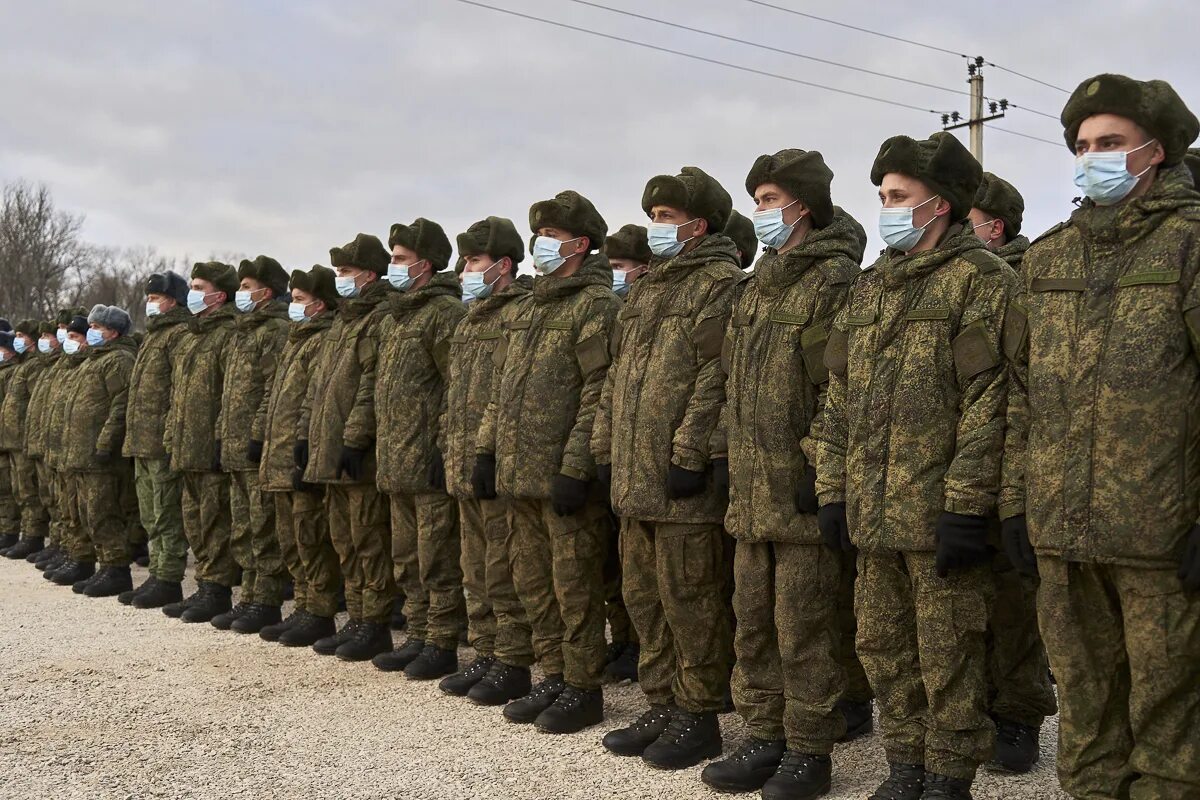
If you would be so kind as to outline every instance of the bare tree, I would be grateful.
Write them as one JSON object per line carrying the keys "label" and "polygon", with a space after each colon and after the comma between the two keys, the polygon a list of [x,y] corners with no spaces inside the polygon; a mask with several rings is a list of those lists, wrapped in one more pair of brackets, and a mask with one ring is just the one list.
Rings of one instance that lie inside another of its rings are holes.
{"label": "bare tree", "polygon": [[45,318],[53,314],[67,289],[68,276],[84,258],[86,249],[78,238],[84,217],[57,210],[48,188],[43,184],[32,185],[23,180],[4,185],[0,205],[0,310],[14,319],[29,317]]}

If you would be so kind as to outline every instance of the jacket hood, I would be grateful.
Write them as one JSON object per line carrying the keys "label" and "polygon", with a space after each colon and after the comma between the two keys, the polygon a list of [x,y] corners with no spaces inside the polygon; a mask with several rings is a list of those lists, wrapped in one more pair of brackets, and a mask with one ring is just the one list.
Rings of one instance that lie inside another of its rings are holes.
{"label": "jacket hood", "polygon": [[866,231],[853,217],[839,207],[835,207],[833,219],[826,227],[812,230],[805,239],[795,247],[782,254],[770,248],[760,258],[754,273],[756,282],[768,293],[778,292],[796,282],[807,269],[820,262],[837,258],[847,259],[856,265],[861,264],[867,241]]}
{"label": "jacket hood", "polygon": [[603,286],[610,289],[612,285],[612,270],[607,256],[601,253],[593,253],[586,256],[579,271],[569,277],[561,278],[550,275],[537,277],[533,282],[532,293],[535,302],[548,302],[572,295],[589,286]]}

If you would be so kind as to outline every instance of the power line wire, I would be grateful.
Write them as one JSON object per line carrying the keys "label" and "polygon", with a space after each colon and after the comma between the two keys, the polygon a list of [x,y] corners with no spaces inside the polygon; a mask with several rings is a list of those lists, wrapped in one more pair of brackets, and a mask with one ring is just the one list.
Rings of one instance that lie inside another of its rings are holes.
{"label": "power line wire", "polygon": [[992,125],[987,125],[986,129],[1000,132],[1048,144],[1057,147],[1065,147],[1062,141],[1057,142],[1028,134],[1023,132]]}
{"label": "power line wire", "polygon": [[597,31],[471,0],[456,0],[460,3],[556,27],[641,47],[698,61],[784,81],[902,108],[941,116],[944,112],[875,96],[830,86],[711,58]]}
{"label": "power line wire", "polygon": [[1070,91],[1064,88],[1037,78],[997,64],[988,60],[986,64],[997,69],[1039,84],[1066,94],[1070,94]]}
{"label": "power line wire", "polygon": [[970,96],[970,91],[952,88],[847,64],[769,45],[714,32],[607,6],[588,0],[570,0],[570,2],[678,29],[773,52],[874,76],[964,96]]}

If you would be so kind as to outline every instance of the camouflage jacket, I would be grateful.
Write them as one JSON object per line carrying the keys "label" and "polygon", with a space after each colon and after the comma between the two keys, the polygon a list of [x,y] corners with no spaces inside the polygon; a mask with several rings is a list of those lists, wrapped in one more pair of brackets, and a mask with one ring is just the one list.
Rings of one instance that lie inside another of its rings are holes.
{"label": "camouflage jacket", "polygon": [[32,392],[40,375],[51,362],[46,356],[38,352],[29,352],[18,357],[18,361],[9,369],[9,377],[0,407],[0,451],[22,451],[25,446],[25,436]]}
{"label": "camouflage jacket", "polygon": [[1200,511],[1200,205],[1185,166],[1164,170],[1143,197],[1113,207],[1099,208],[1087,201],[1072,217],[1037,240],[1025,256],[1022,290],[1010,309],[1004,349],[1014,365],[1000,510],[1004,518],[1025,512],[1032,542],[1038,552],[1069,560],[1174,568],[1179,563],[1189,531]]}
{"label": "camouflage jacket", "polygon": [[466,499],[473,498],[471,476],[476,456],[476,444],[480,425],[493,389],[497,363],[504,357],[503,325],[521,305],[517,301],[529,295],[533,278],[523,275],[497,294],[470,304],[466,315],[458,324],[450,341],[446,407],[439,428],[446,473],[447,491],[455,497]]}
{"label": "camouflage jacket", "polygon": [[126,423],[126,437],[123,456],[163,460],[167,455],[163,443],[166,421],[170,405],[173,367],[187,335],[187,322],[193,317],[185,307],[177,306],[164,314],[147,318],[146,335],[138,351],[130,382]]}
{"label": "camouflage jacket", "polygon": [[815,515],[797,513],[795,506],[797,488],[808,462],[802,447],[823,408],[828,377],[822,356],[835,317],[844,305],[851,280],[858,274],[866,241],[864,229],[850,216],[838,208],[830,226],[810,232],[800,244],[782,255],[768,248],[742,287],[732,313],[723,356],[728,374],[722,424],[727,440],[731,485],[726,527],[739,540],[819,544]]}
{"label": "camouflage jacket", "polygon": [[866,551],[931,551],[935,548],[934,525],[941,511],[980,516],[994,514],[999,487],[1008,371],[1001,358],[1000,343],[1006,305],[1018,279],[1010,267],[984,247],[967,225],[954,224],[935,249],[907,256],[889,249],[853,282],[847,304],[837,318],[824,355],[831,378],[822,422],[812,433],[819,503],[845,501],[852,542]]}
{"label": "camouflage jacket", "polygon": [[46,455],[49,412],[55,397],[57,383],[63,372],[63,358],[61,350],[55,350],[50,353],[42,355],[43,367],[31,389],[25,428],[25,439],[24,446],[26,455],[31,458],[42,458]]}
{"label": "camouflage jacket", "polygon": [[56,469],[63,469],[63,437],[66,423],[65,418],[68,402],[74,391],[75,382],[80,372],[80,367],[84,362],[84,354],[68,355],[64,353],[60,357],[54,370],[47,375],[55,382],[49,387],[47,408],[45,414],[44,456],[48,465]]}
{"label": "camouflage jacket", "polygon": [[612,271],[606,255],[590,254],[575,275],[563,278],[548,276],[535,279],[529,296],[516,301],[512,317],[504,322],[505,336],[500,370],[478,433],[477,452],[495,453],[497,466],[496,483],[498,495],[511,498],[548,499],[553,475],[560,473],[582,480],[595,477],[595,465],[588,444],[610,358],[611,341],[620,301],[612,291]]}
{"label": "camouflage jacket", "polygon": [[1022,235],[1013,239],[994,251],[996,255],[1007,263],[1019,274],[1021,273],[1021,268],[1023,257],[1030,246],[1030,242],[1028,238]]}
{"label": "camouflage jacket", "polygon": [[327,311],[314,319],[291,326],[286,343],[279,358],[272,383],[267,387],[265,402],[266,411],[262,429],[264,447],[259,472],[261,491],[291,491],[294,468],[293,447],[300,432],[301,406],[306,395],[316,356],[335,319],[336,311]]}
{"label": "camouflage jacket", "polygon": [[273,382],[278,357],[288,337],[287,303],[274,301],[250,313],[239,313],[235,319],[234,332],[229,345],[229,355],[224,376],[221,411],[217,421],[216,436],[222,443],[222,466],[225,471],[257,471],[260,467],[248,460],[247,451],[250,440],[263,441],[266,411],[265,401],[266,389]]}
{"label": "camouflage jacket", "polygon": [[449,271],[435,274],[430,282],[419,289],[399,294],[390,303],[390,313],[381,324],[375,401],[378,427],[378,486],[384,493],[425,494],[437,491],[429,486],[429,469],[439,444],[439,425],[445,405],[450,343],[455,327],[466,313],[456,272]]}
{"label": "camouflage jacket", "polygon": [[121,336],[108,343],[86,349],[73,381],[70,396],[66,401],[63,414],[62,457],[59,468],[82,471],[104,471],[112,467],[97,460],[96,452],[105,451],[115,458],[120,457],[125,435],[128,390],[137,346],[130,336]]}
{"label": "camouflage jacket", "polygon": [[712,456],[725,453],[724,444],[713,441],[725,395],[720,355],[737,286],[744,277],[733,241],[720,234],[707,237],[693,250],[657,264],[634,284],[621,310],[616,355],[605,386],[590,447],[597,462],[612,464],[612,505],[620,516],[646,520],[686,523],[720,523],[725,516],[725,500],[710,485],[706,491],[690,498],[671,500],[666,491],[670,464],[694,471],[707,471]]}
{"label": "camouflage jacket", "polygon": [[201,317],[192,317],[187,323],[188,334],[182,337],[171,377],[171,398],[164,438],[164,448],[171,458],[171,468],[180,471],[211,471],[216,457],[217,422],[221,411],[222,394],[237,312],[231,302]]}
{"label": "camouflage jacket", "polygon": [[327,334],[322,337],[313,363],[309,389],[301,409],[300,430],[306,431],[310,449],[310,456],[305,478],[308,482],[350,484],[356,483],[347,476],[338,477],[337,469],[342,446],[368,450],[362,483],[375,483],[375,452],[376,430],[375,395],[380,327],[388,312],[390,299],[396,292],[385,280],[377,280],[365,288],[359,297],[340,302],[338,315]]}

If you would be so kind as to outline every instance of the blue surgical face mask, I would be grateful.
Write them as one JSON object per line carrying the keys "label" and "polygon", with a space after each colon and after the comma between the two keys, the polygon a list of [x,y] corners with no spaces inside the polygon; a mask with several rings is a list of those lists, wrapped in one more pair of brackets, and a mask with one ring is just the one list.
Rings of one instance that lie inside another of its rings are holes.
{"label": "blue surgical face mask", "polygon": [[675,225],[667,223],[648,223],[647,228],[647,234],[649,249],[657,256],[667,258],[677,255],[694,236],[681,241],[678,238],[678,227],[696,222],[696,218],[680,225]]}
{"label": "blue surgical face mask", "polygon": [[81,345],[74,339],[67,338],[63,342],[63,349],[66,354],[73,355],[77,353]]}
{"label": "blue surgical face mask", "polygon": [[926,229],[937,217],[932,218],[923,226],[917,227],[913,226],[913,214],[915,210],[936,199],[936,195],[913,207],[889,208],[881,209],[879,219],[879,232],[881,237],[889,247],[905,252],[911,250],[921,239]]}
{"label": "blue surgical face mask", "polygon": [[491,281],[486,280],[486,273],[500,265],[502,261],[497,261],[481,272],[464,272],[462,276],[463,300],[469,302],[485,299],[491,295],[494,285],[500,278],[499,274]]}
{"label": "blue surgical face mask", "polygon": [[38,343],[38,349],[41,353],[46,354],[50,353],[52,351],[52,347],[50,341],[44,338],[39,338]]}
{"label": "blue surgical face mask", "polygon": [[360,291],[356,282],[356,276],[350,276],[340,277],[335,277],[335,286],[339,296],[346,298],[353,298],[358,296]]}
{"label": "blue surgical face mask", "polygon": [[145,305],[145,312],[147,317],[156,316],[162,314],[161,308],[159,303],[154,301],[147,301]]}
{"label": "blue surgical face mask", "polygon": [[560,254],[561,245],[576,241],[583,237],[578,237],[566,241],[562,241],[546,236],[537,236],[534,242],[532,254],[536,270],[542,275],[549,275],[560,267],[567,259]]}
{"label": "blue surgical face mask", "polygon": [[1076,158],[1074,182],[1084,195],[1100,206],[1114,205],[1124,199],[1136,185],[1139,179],[1149,171],[1150,166],[1136,175],[1131,174],[1127,167],[1127,156],[1152,144],[1157,140],[1153,139],[1130,151],[1114,152],[1086,153]]}
{"label": "blue surgical face mask", "polygon": [[187,302],[187,306],[190,312],[194,315],[200,314],[209,307],[206,301],[207,293],[200,290],[193,289],[188,291]]}
{"label": "blue surgical face mask", "polygon": [[105,340],[101,331],[95,328],[88,328],[86,335],[87,344],[91,347],[97,347],[103,344]]}
{"label": "blue surgical face mask", "polygon": [[613,271],[613,289],[614,293],[621,297],[626,296],[630,290],[634,281],[638,277],[647,270],[645,266],[639,266],[627,271],[615,269]]}
{"label": "blue surgical face mask", "polygon": [[415,279],[412,273],[413,268],[421,264],[423,260],[420,260],[411,265],[399,264],[389,264],[387,275],[387,279],[392,286],[400,291],[407,291],[411,286]]}
{"label": "blue surgical face mask", "polygon": [[753,213],[753,223],[756,236],[765,246],[776,249],[783,245],[792,234],[796,223],[786,225],[783,220],[783,211],[800,201],[795,200],[785,206]]}
{"label": "blue surgical face mask", "polygon": [[66,340],[67,336],[67,332],[65,328],[59,328],[56,332],[56,338],[60,344],[64,344]]}
{"label": "blue surgical face mask", "polygon": [[25,353],[27,351],[28,347],[24,338],[22,337],[14,337],[14,349],[16,353],[21,354]]}
{"label": "blue surgical face mask", "polygon": [[248,313],[254,310],[256,303],[253,299],[254,291],[246,290],[240,290],[235,293],[235,304],[238,310],[243,313]]}
{"label": "blue surgical face mask", "polygon": [[288,311],[289,319],[294,322],[299,323],[309,321],[310,317],[306,315],[306,310],[309,304],[295,302],[289,303]]}

